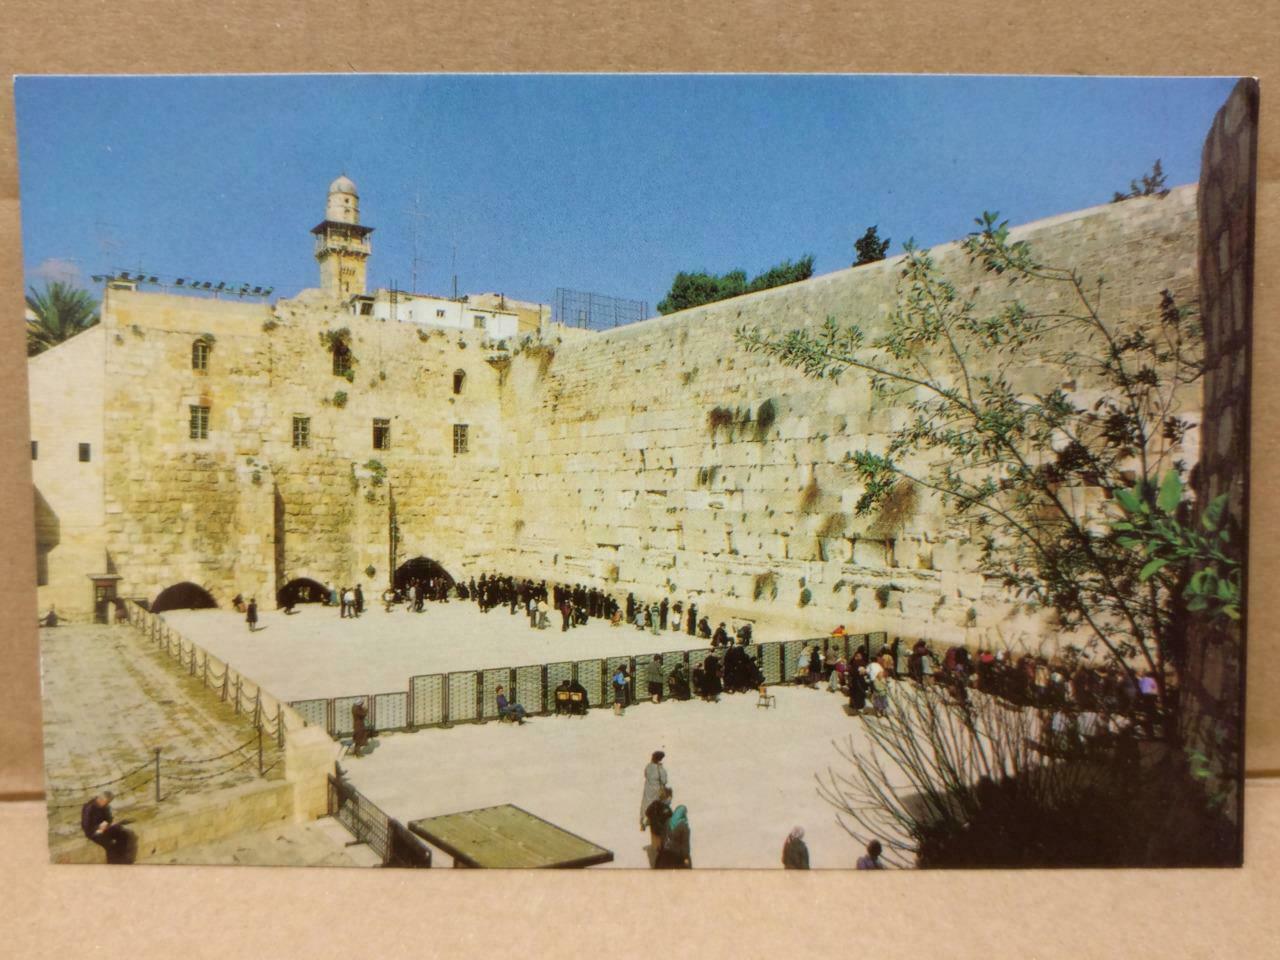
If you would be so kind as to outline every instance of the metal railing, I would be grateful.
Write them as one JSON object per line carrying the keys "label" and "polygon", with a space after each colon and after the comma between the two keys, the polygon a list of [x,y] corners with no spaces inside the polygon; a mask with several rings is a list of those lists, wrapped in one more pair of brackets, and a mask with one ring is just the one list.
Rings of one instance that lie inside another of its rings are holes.
{"label": "metal railing", "polygon": [[[411,676],[406,690],[291,701],[288,705],[310,725],[321,726],[336,739],[353,733],[352,706],[359,702],[366,708],[366,724],[375,731],[408,730],[498,719],[495,689],[500,683],[530,715],[547,715],[555,710],[555,688],[566,678],[584,687],[590,707],[610,706],[610,678],[618,665],[626,664],[632,681],[631,703],[645,703],[644,678],[638,673],[656,654],[643,654]],[[828,662],[862,648],[868,657],[890,642],[886,633],[880,632],[836,637],[824,637],[750,644],[745,649],[768,685],[789,682],[797,672],[799,654],[806,645],[818,644]],[[724,647],[661,652],[664,686],[677,665],[684,666],[687,675],[710,654],[723,659]]]}
{"label": "metal railing", "polygon": [[328,777],[328,814],[336,819],[361,843],[368,845],[387,867],[428,868],[432,863],[432,853],[424,842],[409,831],[398,821],[388,816],[378,807],[361,794],[351,783],[331,773]]}

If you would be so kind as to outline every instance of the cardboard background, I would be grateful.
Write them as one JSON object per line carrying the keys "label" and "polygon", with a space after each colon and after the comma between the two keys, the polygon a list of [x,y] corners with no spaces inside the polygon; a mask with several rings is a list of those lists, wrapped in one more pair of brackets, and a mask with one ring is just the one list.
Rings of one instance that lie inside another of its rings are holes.
{"label": "cardboard background", "polygon": [[[41,803],[0,803],[0,871],[12,879],[0,908],[0,930],[11,955],[174,957],[389,955],[541,954],[561,946],[620,954],[763,955],[784,951],[971,956],[1271,956],[1280,951],[1276,910],[1264,917],[1280,870],[1280,781],[1255,782],[1246,793],[1246,868],[1242,871],[884,875],[873,892],[857,874],[792,875],[737,872],[654,878],[644,873],[540,876],[376,873],[225,868],[49,868],[44,862],[44,817]],[[1269,694],[1280,682],[1276,628],[1280,599],[1270,587],[1280,558],[1272,513],[1280,448],[1273,429],[1280,400],[1280,300],[1269,281],[1280,264],[1280,95],[1272,95],[1271,80],[1280,77],[1280,24],[1257,0],[1134,0],[1012,5],[998,0],[915,0],[911,4],[848,0],[641,0],[592,4],[582,0],[474,0],[466,5],[404,0],[229,0],[196,5],[125,0],[1,0],[0,61],[6,73],[48,73],[648,70],[1256,75],[1262,80],[1255,308],[1247,764],[1254,776],[1280,775],[1280,708]],[[6,319],[0,329],[0,609],[8,612],[0,637],[0,799],[37,798],[42,786],[32,503],[29,467],[17,172],[11,85],[0,96],[0,299]]]}

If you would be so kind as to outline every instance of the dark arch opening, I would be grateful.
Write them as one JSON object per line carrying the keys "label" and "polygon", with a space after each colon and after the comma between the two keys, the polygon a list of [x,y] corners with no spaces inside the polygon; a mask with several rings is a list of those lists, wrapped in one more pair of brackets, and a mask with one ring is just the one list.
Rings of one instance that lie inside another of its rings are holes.
{"label": "dark arch opening", "polygon": [[152,613],[158,613],[175,609],[197,609],[216,608],[217,604],[212,595],[202,588],[192,582],[182,582],[168,587],[162,590],[150,607]]}
{"label": "dark arch opening", "polygon": [[409,560],[399,566],[395,572],[394,583],[396,589],[406,589],[416,581],[426,582],[432,578],[440,577],[445,579],[450,586],[454,584],[454,578],[437,561],[420,556]]}
{"label": "dark arch opening", "polygon": [[310,578],[294,578],[277,591],[277,606],[282,608],[302,603],[327,603],[329,591],[324,585]]}

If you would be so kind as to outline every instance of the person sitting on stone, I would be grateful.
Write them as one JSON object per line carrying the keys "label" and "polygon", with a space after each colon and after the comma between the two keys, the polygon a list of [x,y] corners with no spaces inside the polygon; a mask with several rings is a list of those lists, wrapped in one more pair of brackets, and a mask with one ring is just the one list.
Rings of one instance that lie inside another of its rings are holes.
{"label": "person sitting on stone", "polygon": [[671,699],[686,700],[690,699],[690,684],[688,674],[684,664],[678,662],[672,669],[667,681]]}
{"label": "person sitting on stone", "polygon": [[709,639],[713,636],[708,617],[703,616],[698,623],[698,634],[703,639]]}
{"label": "person sitting on stone", "polygon": [[729,636],[724,622],[720,622],[716,629],[712,638],[712,647],[718,647],[722,645],[729,646]]}
{"label": "person sitting on stone", "polygon": [[504,688],[501,684],[496,687],[496,701],[498,712],[500,718],[512,717],[520,724],[525,724],[526,710],[521,704],[509,702],[504,693]]}
{"label": "person sitting on stone", "polygon": [[59,618],[53,606],[51,606],[48,612],[44,617],[40,619],[40,626],[45,627],[57,627],[59,623]]}
{"label": "person sitting on stone", "polygon": [[83,805],[81,815],[81,828],[86,838],[103,848],[106,853],[106,862],[110,864],[122,864],[132,862],[133,835],[123,828],[123,823],[116,825],[110,806],[115,794],[108,790],[92,798]]}

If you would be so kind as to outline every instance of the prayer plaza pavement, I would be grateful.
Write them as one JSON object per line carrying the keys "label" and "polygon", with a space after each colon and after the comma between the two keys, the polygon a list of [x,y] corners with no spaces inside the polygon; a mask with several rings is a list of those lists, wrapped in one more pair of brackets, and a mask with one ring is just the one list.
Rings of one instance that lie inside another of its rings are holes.
{"label": "prayer plaza pavement", "polygon": [[[585,718],[533,717],[523,726],[493,722],[379,735],[369,755],[341,760],[356,788],[400,822],[509,802],[615,852],[614,867],[647,868],[648,832],[638,829],[644,767],[653,751],[663,749],[676,803],[688,806],[696,867],[779,868],[783,840],[794,825],[804,826],[814,868],[852,868],[862,849],[837,823],[834,809],[817,795],[815,776],[845,767],[832,742],[852,735],[859,749],[870,749],[859,721],[844,712],[845,698],[825,691],[771,686],[777,708],[758,708],[756,693],[723,696],[718,704],[697,701],[635,704],[619,719],[608,709],[592,709]],[[414,615],[400,607],[388,615],[379,603],[357,620],[339,618],[338,609],[305,604],[294,615],[264,611],[260,630],[250,635],[241,615],[219,610],[169,611],[162,615],[174,628],[285,700],[402,690],[416,674],[705,647],[684,632],[655,634],[598,620],[561,633],[558,616],[547,631],[531,630],[526,617],[500,608],[483,615],[473,603],[453,601]],[[451,859],[437,850],[436,865],[447,866]]]}
{"label": "prayer plaza pavement", "polygon": [[[831,741],[852,735],[860,750],[870,749],[859,721],[843,712],[844,697],[825,691],[787,686],[769,688],[777,698],[776,709],[758,708],[756,693],[723,696],[718,704],[695,701],[633,704],[620,719],[608,709],[592,709],[586,717],[533,717],[522,726],[494,722],[382,735],[369,755],[340,761],[355,786],[389,815],[403,821],[510,802],[614,852],[612,867],[647,868],[648,832],[638,829],[644,769],[652,752],[662,748],[675,803],[688,806],[694,867],[780,868],[781,847],[792,826],[804,826],[813,868],[852,868],[862,849],[836,822],[835,810],[816,793],[815,775],[845,768]],[[448,855],[435,851],[436,866],[450,865]]]}
{"label": "prayer plaza pavement", "polygon": [[[389,613],[377,601],[359,618],[340,618],[338,608],[301,604],[291,616],[279,611],[261,611],[259,629],[250,635],[242,614],[221,610],[171,610],[161,615],[174,629],[285,701],[406,690],[411,676],[457,670],[511,667],[569,660],[706,648],[709,642],[668,630],[656,634],[629,626],[612,627],[600,618],[562,633],[558,613],[545,631],[531,628],[526,614],[511,615],[505,606],[483,614],[473,602],[430,603],[421,615],[405,610],[403,604]],[[757,635],[756,640],[784,639]]]}

